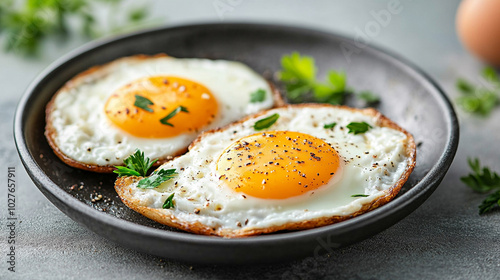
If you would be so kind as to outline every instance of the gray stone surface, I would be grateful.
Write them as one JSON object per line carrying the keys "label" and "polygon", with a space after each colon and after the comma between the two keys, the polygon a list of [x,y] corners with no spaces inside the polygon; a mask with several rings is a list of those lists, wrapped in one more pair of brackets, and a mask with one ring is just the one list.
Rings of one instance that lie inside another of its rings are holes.
{"label": "gray stone surface", "polygon": [[[59,57],[83,43],[82,39],[74,38],[64,43],[51,41],[44,45],[43,55],[37,59],[22,58],[13,54],[0,53],[0,138],[1,169],[0,204],[0,279],[222,279],[249,278],[308,279],[331,278],[368,279],[498,279],[500,275],[500,210],[480,217],[477,213],[477,206],[485,196],[474,193],[460,182],[459,177],[468,172],[466,157],[479,156],[484,164],[500,171],[500,150],[496,147],[500,139],[498,124],[500,109],[486,119],[469,116],[458,110],[461,126],[460,146],[455,161],[440,187],[420,208],[396,225],[369,239],[339,250],[328,256],[266,266],[246,266],[236,267],[192,265],[170,261],[133,251],[110,242],[84,228],[61,213],[42,195],[28,177],[17,155],[12,137],[12,125],[15,106],[27,86],[39,72]],[[218,0],[212,1],[150,0],[154,17],[170,25],[209,21],[245,21],[292,24],[340,33],[355,37],[373,20],[372,13],[385,9],[390,1],[282,1]],[[460,75],[479,81],[478,71],[484,66],[464,50],[459,43],[454,30],[454,15],[459,1],[421,1],[401,0],[402,12],[392,15],[390,22],[366,40],[402,55],[419,66],[436,79],[452,99],[458,96],[453,84]],[[6,201],[7,167],[15,167],[17,178],[17,214],[19,218],[16,243],[16,273],[7,272],[8,235]],[[218,13],[214,5],[220,2],[235,5],[224,13]],[[99,15],[105,17],[107,10]]]}

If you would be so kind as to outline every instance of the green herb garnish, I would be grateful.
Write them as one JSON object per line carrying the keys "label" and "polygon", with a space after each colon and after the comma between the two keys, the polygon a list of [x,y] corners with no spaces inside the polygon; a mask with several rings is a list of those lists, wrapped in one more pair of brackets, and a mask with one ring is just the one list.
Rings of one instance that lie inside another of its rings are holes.
{"label": "green herb garnish", "polygon": [[496,172],[492,172],[486,167],[481,168],[479,160],[477,158],[473,160],[468,158],[468,163],[471,169],[472,169],[472,173],[469,174],[460,178],[462,182],[475,191],[481,193],[487,193],[492,191],[496,191],[491,194],[483,201],[479,207],[479,214],[483,214],[491,210],[496,206],[500,206],[500,176]]}
{"label": "green herb garnish", "polygon": [[262,119],[256,122],[253,127],[256,130],[262,130],[268,128],[272,125],[279,119],[280,115],[276,113],[268,117]]}
{"label": "green herb garnish", "polygon": [[[321,82],[317,80],[317,69],[314,58],[307,56],[301,56],[297,51],[290,54],[282,56],[281,61],[282,70],[279,74],[280,81],[285,82],[287,98],[294,103],[306,101],[335,104],[342,104],[345,98],[349,94],[354,93],[353,90],[347,87],[347,78],[345,73],[340,71],[329,70],[327,74],[327,82]],[[368,91],[364,91],[356,94],[359,98],[364,100],[368,103],[374,103],[379,102],[380,98],[376,95]]]}
{"label": "green herb garnish", "polygon": [[483,116],[489,115],[494,108],[499,104],[500,86],[500,78],[494,69],[490,67],[483,68],[482,74],[483,78],[489,83],[477,86],[462,78],[459,78],[456,83],[456,88],[460,91],[461,95],[457,100],[458,105],[467,112]]}
{"label": "green herb garnish", "polygon": [[355,195],[351,195],[351,197],[367,197],[370,195],[362,194],[353,194]]}
{"label": "green herb garnish", "polygon": [[263,89],[258,89],[250,94],[250,102],[252,103],[263,102],[266,98],[266,91]]}
{"label": "green herb garnish", "polygon": [[150,100],[149,99],[139,95],[135,95],[135,99],[134,106],[135,106],[149,112],[153,112],[153,109],[152,109],[147,106],[154,105],[154,103]]}
{"label": "green herb garnish", "polygon": [[167,209],[175,207],[174,206],[173,200],[174,194],[175,193],[172,193],[165,201],[162,207],[163,209]]}
{"label": "green herb garnish", "polygon": [[182,112],[189,113],[189,112],[186,107],[182,106],[179,106],[175,109],[165,117],[160,120],[161,123],[165,125],[167,125],[173,127],[173,124],[169,123],[168,120],[170,119],[180,112]]}
{"label": "green herb garnish", "polygon": [[331,129],[335,127],[337,123],[336,122],[332,122],[334,123],[326,124],[324,125],[324,129]]}
{"label": "green herb garnish", "polygon": [[358,98],[362,99],[363,100],[368,103],[375,103],[380,102],[380,97],[369,91],[362,91],[357,94]]}
{"label": "green herb garnish", "polygon": [[140,180],[137,186],[139,188],[146,189],[150,189],[155,188],[162,184],[164,182],[172,178],[177,174],[175,169],[171,169],[163,170],[165,169],[161,169],[154,172],[148,177]]}
{"label": "green herb garnish", "polygon": [[137,149],[134,154],[125,159],[124,162],[126,166],[115,166],[116,170],[112,171],[120,177],[125,176],[141,176],[145,177],[147,174],[147,172],[157,160],[150,161],[150,159],[144,156],[144,153]]}
{"label": "green herb garnish", "polygon": [[365,122],[351,122],[346,126],[349,130],[348,134],[349,133],[358,134],[364,133],[373,127],[371,126]]}
{"label": "green herb garnish", "polygon": [[316,77],[317,71],[314,58],[307,56],[302,56],[297,52],[293,52],[292,54],[283,56],[281,60],[282,71],[280,73],[280,80],[286,84],[287,96],[292,102],[302,102],[306,95],[312,92],[315,101],[324,103],[339,104],[343,101],[345,93],[346,77],[343,72],[337,72],[332,70],[328,72],[328,81],[324,83],[319,82]]}
{"label": "green herb garnish", "polygon": [[498,206],[500,206],[500,190],[497,191],[489,195],[479,206],[479,213],[482,214],[486,213],[490,211]]}
{"label": "green herb garnish", "polygon": [[488,81],[494,84],[499,85],[500,85],[500,77],[497,73],[495,69],[491,67],[485,67],[482,72],[482,76]]}
{"label": "green herb garnish", "polygon": [[[67,36],[74,31],[74,29],[80,28],[80,33],[89,37],[95,37],[111,32],[102,32],[102,27],[103,23],[98,21],[95,15],[97,12],[95,3],[99,2],[108,5],[110,9],[121,10],[124,8],[119,6],[123,0],[48,0],[44,1],[40,0],[28,0],[15,2],[10,0],[2,0],[0,4],[0,33],[5,33],[5,47],[7,51],[14,51],[24,54],[35,54],[38,50],[41,42],[50,37],[61,36]],[[133,10],[129,12],[129,16],[125,19],[129,23],[116,20],[124,13],[110,13],[114,16],[110,20],[111,31],[117,27],[121,28],[124,26],[137,26],[137,22],[145,18],[148,12],[144,6]],[[109,8],[99,4],[99,8]]]}

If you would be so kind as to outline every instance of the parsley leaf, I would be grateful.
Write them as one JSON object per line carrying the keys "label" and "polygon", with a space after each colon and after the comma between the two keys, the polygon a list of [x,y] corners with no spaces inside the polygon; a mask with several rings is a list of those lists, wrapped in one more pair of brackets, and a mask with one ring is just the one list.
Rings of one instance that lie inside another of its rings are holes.
{"label": "parsley leaf", "polygon": [[139,188],[146,189],[150,189],[155,188],[162,184],[164,182],[168,180],[173,178],[177,174],[175,169],[161,169],[154,172],[148,177],[140,180],[137,186]]}
{"label": "parsley leaf", "polygon": [[318,82],[316,78],[317,70],[314,59],[309,56],[302,56],[297,52],[293,52],[292,54],[283,56],[281,60],[282,71],[279,73],[281,82],[282,81],[286,84],[287,96],[292,102],[302,102],[305,96],[312,92],[315,101],[324,103],[339,104],[343,101],[345,93],[346,81],[345,73],[331,70],[329,71],[327,77],[329,82],[323,83]]}
{"label": "parsley leaf", "polygon": [[262,119],[256,122],[253,127],[256,130],[262,130],[270,127],[271,126],[279,119],[280,115],[276,113],[268,117]]}
{"label": "parsley leaf", "polygon": [[152,109],[147,106],[154,105],[154,103],[150,100],[149,99],[139,95],[135,95],[135,99],[134,106],[135,106],[149,112],[153,112],[153,109]]}
{"label": "parsley leaf", "polygon": [[[0,0],[0,33],[5,33],[5,50],[12,51],[26,55],[35,55],[39,49],[41,42],[52,36],[68,36],[74,29],[81,28],[81,33],[86,36],[95,37],[101,33],[110,33],[108,32],[99,32],[102,28],[102,22],[98,22],[95,16],[97,8],[102,9],[109,8],[115,10],[123,10],[117,5],[126,1],[118,0],[31,0],[18,1],[6,0]],[[147,13],[146,7],[130,11],[125,21],[136,23],[142,20],[146,17]],[[125,22],[118,22],[117,20],[123,13],[111,13],[111,32],[114,28],[113,25],[123,26],[128,24]],[[98,3],[104,3],[98,6],[93,4]]]}
{"label": "parsley leaf", "polygon": [[337,123],[336,122],[332,122],[334,123],[326,124],[324,125],[324,129],[331,129],[335,127]]}
{"label": "parsley leaf", "polygon": [[479,214],[483,214],[490,211],[497,206],[499,206],[500,208],[500,190],[495,192],[490,195],[483,201],[479,207]]}
{"label": "parsley leaf", "polygon": [[369,91],[362,91],[357,94],[358,98],[359,98],[367,102],[368,103],[375,103],[380,102],[380,97]]}
{"label": "parsley leaf", "polygon": [[459,78],[456,82],[456,86],[462,93],[467,94],[471,94],[475,91],[475,87],[470,83],[466,80],[462,78]]}
{"label": "parsley leaf", "polygon": [[130,11],[128,15],[129,20],[134,23],[137,22],[139,22],[146,18],[148,14],[148,9],[145,7],[139,7]]}
{"label": "parsley leaf", "polygon": [[490,191],[496,188],[500,188],[500,176],[496,172],[492,172],[486,167],[481,168],[479,159],[468,159],[468,163],[473,172],[467,175],[460,178],[462,182],[468,186],[475,191],[483,193]]}
{"label": "parsley leaf", "polygon": [[165,201],[162,207],[163,209],[167,209],[175,207],[174,206],[173,200],[174,194],[175,193],[172,193]]}
{"label": "parsley leaf", "polygon": [[362,194],[353,194],[355,195],[351,195],[351,197],[367,197],[370,195]]}
{"label": "parsley leaf", "polygon": [[165,125],[167,125],[172,127],[175,126],[167,121],[170,119],[180,112],[182,112],[189,113],[189,112],[186,107],[182,106],[179,106],[175,109],[165,117],[160,120],[161,123]]}
{"label": "parsley leaf", "polygon": [[266,98],[266,91],[263,89],[258,89],[250,94],[250,102],[252,103],[263,102]]}
{"label": "parsley leaf", "polygon": [[468,163],[471,169],[472,169],[472,173],[469,174],[460,178],[462,182],[472,189],[477,192],[484,193],[490,192],[496,189],[496,191],[488,196],[482,203],[479,207],[479,213],[483,214],[493,209],[495,205],[500,206],[500,176],[495,172],[490,171],[489,168],[485,167],[481,168],[480,162],[478,158],[474,159],[468,159]]}
{"label": "parsley leaf", "polygon": [[348,134],[349,133],[358,134],[364,133],[373,127],[371,126],[365,122],[351,122],[346,126],[349,130]]}
{"label": "parsley leaf", "polygon": [[456,88],[461,92],[461,96],[457,98],[457,103],[464,111],[482,116],[488,116],[492,111],[500,102],[499,96],[500,94],[500,77],[492,67],[485,67],[482,72],[483,78],[490,84],[475,86],[468,81],[460,77],[456,82]]}
{"label": "parsley leaf", "polygon": [[[295,103],[306,101],[335,104],[342,104],[346,96],[353,91],[347,87],[347,78],[345,73],[341,71],[329,70],[327,74],[327,82],[321,82],[317,80],[317,69],[314,58],[307,56],[301,56],[297,51],[290,54],[282,56],[281,61],[281,65],[282,69],[279,73],[279,79],[285,84],[287,97],[291,101]],[[368,95],[367,92],[361,92],[358,97],[370,103],[378,102],[379,98],[373,94]]]}
{"label": "parsley leaf", "polygon": [[500,78],[497,73],[495,69],[491,67],[485,67],[482,71],[482,76],[488,81],[494,84],[499,85],[500,85]]}
{"label": "parsley leaf", "polygon": [[120,177],[125,176],[146,176],[147,172],[157,160],[150,161],[150,159],[144,156],[144,153],[137,149],[134,154],[125,159],[124,162],[126,166],[115,166],[116,170],[112,171]]}

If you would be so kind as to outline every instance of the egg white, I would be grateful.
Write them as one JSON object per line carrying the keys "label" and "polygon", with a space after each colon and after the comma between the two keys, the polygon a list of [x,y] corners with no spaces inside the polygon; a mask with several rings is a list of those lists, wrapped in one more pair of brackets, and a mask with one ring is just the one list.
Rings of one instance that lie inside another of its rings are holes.
{"label": "egg white", "polygon": [[[129,189],[131,196],[143,206],[170,213],[178,219],[190,222],[198,222],[209,227],[235,230],[273,227],[293,222],[308,221],[315,218],[350,215],[358,211],[365,205],[384,195],[401,177],[412,159],[406,156],[406,147],[409,141],[407,135],[402,132],[392,128],[377,126],[376,117],[339,107],[298,107],[290,106],[269,110],[263,115],[224,128],[224,129],[203,135],[193,144],[188,153],[162,165],[161,169],[176,169],[179,175],[154,189],[141,189],[132,184]],[[236,192],[225,186],[216,170],[217,159],[230,144],[241,138],[256,133],[253,126],[256,121],[278,112],[280,119],[265,131],[296,131],[317,137],[332,145],[342,158],[342,171],[335,175],[329,184],[300,196],[284,199],[262,199]],[[374,127],[365,133],[356,135],[349,133],[346,127],[350,122],[365,122]],[[166,198],[174,192],[175,207],[170,209],[161,209]],[[338,124],[332,129],[326,129],[322,126],[334,122]],[[369,197],[350,197],[356,194],[365,194]]]}
{"label": "egg white", "polygon": [[[222,126],[239,119],[246,115],[254,113],[273,106],[272,90],[266,81],[251,69],[242,63],[230,61],[187,58],[183,59],[168,57],[150,57],[142,58],[130,57],[117,60],[70,82],[58,92],[53,101],[52,109],[47,119],[55,130],[54,142],[63,154],[80,163],[102,166],[120,165],[131,154],[137,149],[142,150],[149,158],[164,158],[170,155],[174,155],[186,148],[199,132],[185,133],[174,137],[164,138],[143,138],[134,136],[114,126],[104,113],[104,106],[109,96],[116,90],[133,81],[144,77],[164,75],[185,78],[199,83],[207,87],[218,101],[219,111],[214,121],[203,129],[209,129]],[[264,101],[250,104],[250,94],[258,89],[262,89],[267,93]]]}

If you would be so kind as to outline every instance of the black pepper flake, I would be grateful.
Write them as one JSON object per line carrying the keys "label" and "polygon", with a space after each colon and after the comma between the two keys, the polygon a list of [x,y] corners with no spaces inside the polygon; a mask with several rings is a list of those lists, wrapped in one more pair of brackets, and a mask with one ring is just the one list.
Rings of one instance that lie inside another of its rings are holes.
{"label": "black pepper flake", "polygon": [[311,152],[310,154],[312,158],[318,161],[321,161],[321,158],[315,155],[316,154]]}

